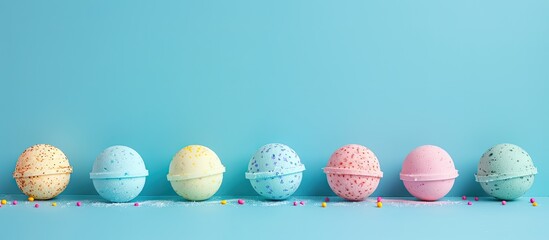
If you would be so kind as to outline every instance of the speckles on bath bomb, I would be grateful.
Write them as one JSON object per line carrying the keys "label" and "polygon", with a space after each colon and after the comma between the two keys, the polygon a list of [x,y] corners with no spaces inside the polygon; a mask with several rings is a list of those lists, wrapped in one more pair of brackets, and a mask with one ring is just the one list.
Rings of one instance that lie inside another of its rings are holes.
{"label": "speckles on bath bomb", "polygon": [[27,148],[20,156],[17,162],[13,175],[19,188],[23,193],[36,199],[50,199],[60,194],[67,186],[69,182],[72,169],[66,156],[61,150],[53,146],[46,144],[39,144]]}

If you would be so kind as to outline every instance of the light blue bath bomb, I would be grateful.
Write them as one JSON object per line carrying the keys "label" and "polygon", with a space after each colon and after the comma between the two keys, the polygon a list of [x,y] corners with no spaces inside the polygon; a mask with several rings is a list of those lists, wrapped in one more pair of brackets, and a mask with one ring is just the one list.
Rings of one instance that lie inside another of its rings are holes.
{"label": "light blue bath bomb", "polygon": [[140,155],[134,149],[124,146],[113,146],[104,150],[97,158],[94,163],[90,177],[93,181],[94,186],[99,195],[111,202],[127,202],[133,200],[143,189],[148,171],[146,170],[144,162]]}
{"label": "light blue bath bomb", "polygon": [[254,154],[249,163],[248,170],[246,173],[246,178],[249,179],[252,186],[256,192],[267,199],[274,200],[282,200],[291,196],[298,188],[302,179],[302,173],[306,168],[301,162],[299,157],[295,151],[284,144],[272,143],[262,147]]}

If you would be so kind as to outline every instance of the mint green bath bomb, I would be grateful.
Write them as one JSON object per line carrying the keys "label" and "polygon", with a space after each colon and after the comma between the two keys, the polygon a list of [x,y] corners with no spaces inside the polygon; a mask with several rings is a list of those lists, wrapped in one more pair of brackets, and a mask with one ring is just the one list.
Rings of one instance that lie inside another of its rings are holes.
{"label": "mint green bath bomb", "polygon": [[486,151],[482,156],[479,163],[477,173],[475,176],[476,180],[481,186],[486,193],[496,198],[504,200],[512,200],[521,197],[530,189],[533,184],[535,175],[537,171],[530,156],[525,150],[518,146],[511,144],[498,144]]}

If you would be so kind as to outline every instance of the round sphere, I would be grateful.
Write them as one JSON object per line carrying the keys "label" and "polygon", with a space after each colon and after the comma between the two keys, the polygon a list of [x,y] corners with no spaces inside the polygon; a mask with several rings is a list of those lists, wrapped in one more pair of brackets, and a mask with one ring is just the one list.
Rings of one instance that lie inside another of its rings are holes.
{"label": "round sphere", "polygon": [[526,151],[520,147],[512,144],[499,144],[485,151],[479,162],[477,174],[475,176],[476,180],[481,186],[486,193],[496,198],[503,200],[512,200],[521,197],[530,189],[533,184],[535,174],[537,174],[537,169],[534,167],[532,159]]}
{"label": "round sphere", "polygon": [[252,186],[256,192],[267,199],[274,200],[282,200],[291,196],[298,188],[301,182],[303,172],[305,168],[296,152],[292,149],[284,144],[273,143],[262,146],[253,156],[249,162],[246,178],[249,179]]}
{"label": "round sphere", "polygon": [[148,174],[143,159],[134,149],[124,146],[111,146],[103,151],[95,160],[90,177],[98,194],[110,202],[127,202],[132,200],[139,195],[143,188]]}
{"label": "round sphere", "polygon": [[45,144],[39,144],[28,148],[21,154],[17,162],[13,176],[20,190],[27,196],[42,200],[50,199],[55,197],[65,190],[69,182],[72,169],[66,156],[61,150],[53,146]]}
{"label": "round sphere", "polygon": [[200,201],[208,199],[216,193],[220,187],[222,182],[225,169],[216,153],[207,147],[199,145],[190,145],[180,150],[173,158],[170,165],[169,173],[167,177],[176,193],[187,200],[196,201]]}
{"label": "round sphere", "polygon": [[410,152],[404,161],[400,175],[400,179],[403,180],[405,186],[409,193],[421,200],[434,201],[444,197],[452,188],[456,177],[458,176],[458,172],[455,168],[453,160],[445,150],[437,146],[429,145],[425,145],[417,148]]}
{"label": "round sphere", "polygon": [[340,148],[333,153],[324,171],[326,173],[329,186],[337,195],[345,199],[353,201],[359,201],[364,199],[371,195],[376,189],[383,174],[380,169],[379,161],[374,153],[369,149],[363,146],[355,144],[350,144]]}

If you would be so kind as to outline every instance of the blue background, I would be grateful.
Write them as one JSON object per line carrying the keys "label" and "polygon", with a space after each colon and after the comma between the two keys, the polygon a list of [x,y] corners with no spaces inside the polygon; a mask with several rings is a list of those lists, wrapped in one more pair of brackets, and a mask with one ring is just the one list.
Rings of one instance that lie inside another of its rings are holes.
{"label": "blue background", "polygon": [[11,175],[18,157],[25,148],[38,143],[54,144],[65,152],[75,170],[65,194],[96,194],[89,176],[95,157],[106,147],[117,144],[130,146],[142,155],[150,172],[142,195],[174,195],[166,177],[170,160],[179,149],[190,144],[203,144],[217,152],[227,169],[219,195],[256,195],[244,176],[249,158],[263,143],[282,142],[296,149],[307,169],[297,195],[332,195],[322,169],[334,150],[347,143],[358,143],[371,148],[377,155],[385,175],[374,195],[409,196],[398,177],[404,157],[415,147],[425,144],[439,145],[450,153],[460,174],[449,196],[484,195],[473,176],[481,154],[494,144],[508,142],[522,146],[530,153],[539,171],[529,196],[549,196],[542,184],[549,182],[547,140],[549,129],[549,1],[433,1],[268,1],[90,1],[0,1],[0,193],[20,193]]}

